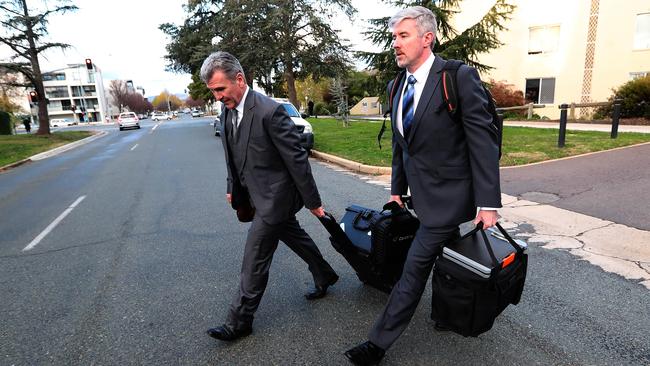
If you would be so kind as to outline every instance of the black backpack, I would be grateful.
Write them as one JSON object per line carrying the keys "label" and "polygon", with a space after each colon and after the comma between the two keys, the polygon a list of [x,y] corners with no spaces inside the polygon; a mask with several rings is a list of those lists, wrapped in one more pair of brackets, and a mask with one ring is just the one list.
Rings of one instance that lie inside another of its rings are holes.
{"label": "black backpack", "polygon": [[[464,63],[458,60],[447,60],[442,71],[443,103],[442,108],[446,109],[454,121],[460,123],[462,118],[462,112],[458,100],[457,89],[457,71]],[[497,113],[495,101],[490,92],[483,84],[482,86],[488,100],[488,110],[492,117],[491,125],[496,134],[499,148],[499,158],[501,158],[502,152],[503,119]],[[392,82],[389,86],[390,92],[388,103],[389,107],[384,116],[384,122],[378,136],[379,146],[381,150],[381,138],[385,130],[385,125],[386,117],[392,112],[392,103],[397,87],[405,75],[405,71],[401,71]]]}

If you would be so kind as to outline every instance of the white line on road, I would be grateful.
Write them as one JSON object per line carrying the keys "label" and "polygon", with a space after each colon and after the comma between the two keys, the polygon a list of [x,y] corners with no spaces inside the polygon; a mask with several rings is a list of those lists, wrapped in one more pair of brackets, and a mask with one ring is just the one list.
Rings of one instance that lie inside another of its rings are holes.
{"label": "white line on road", "polygon": [[86,198],[86,195],[80,197],[71,205],[58,217],[42,232],[30,243],[22,250],[27,251],[33,248],[59,224],[78,204]]}
{"label": "white line on road", "polygon": [[137,143],[129,150],[132,151],[137,148],[138,144]]}

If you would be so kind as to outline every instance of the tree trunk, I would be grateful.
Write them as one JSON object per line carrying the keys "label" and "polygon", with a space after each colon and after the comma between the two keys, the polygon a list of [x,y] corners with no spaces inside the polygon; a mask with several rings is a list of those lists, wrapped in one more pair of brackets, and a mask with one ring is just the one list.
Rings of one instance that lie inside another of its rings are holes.
{"label": "tree trunk", "polygon": [[290,102],[297,108],[300,108],[299,102],[297,98],[297,94],[295,84],[295,75],[293,69],[292,62],[285,62],[285,71],[284,75],[287,86],[288,94]]}
{"label": "tree trunk", "polygon": [[26,34],[29,45],[29,49],[27,50],[32,68],[33,76],[32,82],[37,93],[39,126],[37,133],[39,135],[49,135],[50,131],[49,120],[47,108],[47,99],[45,94],[36,45],[34,40],[33,23],[29,20],[30,18],[27,5],[25,0],[22,0],[23,11],[26,21]]}

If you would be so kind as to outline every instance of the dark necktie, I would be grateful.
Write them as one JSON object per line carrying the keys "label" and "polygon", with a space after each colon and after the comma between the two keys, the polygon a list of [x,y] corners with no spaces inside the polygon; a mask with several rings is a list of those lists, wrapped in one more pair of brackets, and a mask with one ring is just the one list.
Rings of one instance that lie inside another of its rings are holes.
{"label": "dark necktie", "polygon": [[231,120],[233,128],[233,136],[236,135],[238,127],[237,118],[237,111],[236,109],[232,109],[231,112]]}
{"label": "dark necktie", "polygon": [[414,85],[416,81],[417,81],[413,75],[408,76],[408,83],[403,95],[402,102],[402,118],[403,134],[405,137],[408,136],[411,124],[413,120],[414,114]]}

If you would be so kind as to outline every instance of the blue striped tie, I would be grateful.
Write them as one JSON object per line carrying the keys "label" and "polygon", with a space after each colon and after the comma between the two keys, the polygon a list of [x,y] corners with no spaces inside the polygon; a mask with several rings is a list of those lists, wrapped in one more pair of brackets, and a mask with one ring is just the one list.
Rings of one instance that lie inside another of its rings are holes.
{"label": "blue striped tie", "polygon": [[403,134],[406,138],[408,135],[410,128],[414,115],[414,85],[416,81],[417,81],[413,75],[408,76],[408,83],[403,96],[402,103],[402,118]]}

